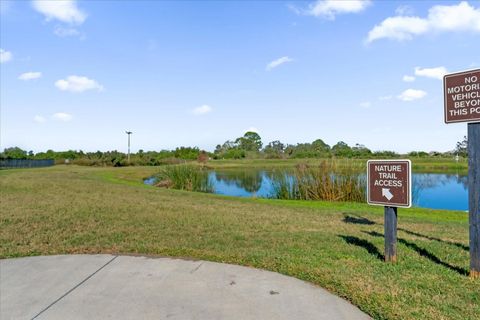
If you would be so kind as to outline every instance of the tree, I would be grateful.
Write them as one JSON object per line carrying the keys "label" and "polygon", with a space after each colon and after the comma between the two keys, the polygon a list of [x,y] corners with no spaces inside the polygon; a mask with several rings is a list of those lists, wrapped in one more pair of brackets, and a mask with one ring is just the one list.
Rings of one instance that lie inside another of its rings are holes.
{"label": "tree", "polygon": [[214,154],[218,155],[218,154],[222,153],[223,149],[222,150],[222,145],[218,144],[215,149],[214,152]]}
{"label": "tree", "polygon": [[318,139],[310,143],[299,143],[295,145],[288,145],[284,150],[285,154],[292,158],[329,158],[331,155],[331,149],[329,145],[325,143],[322,139]]}
{"label": "tree", "polygon": [[341,141],[340,141],[332,147],[332,152],[335,156],[340,157],[351,157],[352,155],[352,149],[345,142]]}
{"label": "tree", "polygon": [[198,147],[183,147],[183,146],[179,148],[177,147],[174,152],[174,157],[180,159],[190,160],[194,160],[197,159],[198,155],[199,155],[200,151]]}
{"label": "tree", "polygon": [[280,158],[284,155],[285,145],[278,140],[270,142],[266,147],[265,145],[264,151],[268,158]]}
{"label": "tree", "polygon": [[253,151],[258,152],[262,147],[263,143],[262,143],[260,135],[255,132],[249,131],[244,134],[244,136],[236,139],[235,143],[237,143],[240,149],[247,151]]}
{"label": "tree", "polygon": [[364,158],[369,156],[372,154],[371,150],[366,147],[365,145],[357,143],[352,149],[353,155],[358,158]]}
{"label": "tree", "polygon": [[200,150],[199,156],[198,154],[197,160],[199,163],[206,164],[209,158],[208,153],[206,151],[202,150],[201,152]]}
{"label": "tree", "polygon": [[322,154],[328,154],[330,151],[331,147],[327,144],[321,139],[318,139],[312,142],[312,147],[317,153]]}
{"label": "tree", "polygon": [[27,157],[27,151],[20,149],[22,148],[16,147],[13,147],[9,148],[5,148],[3,153],[0,156],[1,158],[10,159],[26,159]]}
{"label": "tree", "polygon": [[242,150],[238,148],[230,148],[232,149],[228,149],[225,153],[222,154],[223,158],[228,159],[238,159],[245,158],[246,154],[245,150]]}
{"label": "tree", "polygon": [[221,145],[217,145],[214,151],[214,159],[220,159],[225,158],[223,159],[241,158],[245,157],[245,151],[241,150],[239,150],[237,141],[236,143],[232,141],[228,140]]}
{"label": "tree", "polygon": [[456,154],[460,155],[458,156],[467,157],[468,155],[468,139],[465,135],[463,139],[464,140],[457,142],[455,150]]}

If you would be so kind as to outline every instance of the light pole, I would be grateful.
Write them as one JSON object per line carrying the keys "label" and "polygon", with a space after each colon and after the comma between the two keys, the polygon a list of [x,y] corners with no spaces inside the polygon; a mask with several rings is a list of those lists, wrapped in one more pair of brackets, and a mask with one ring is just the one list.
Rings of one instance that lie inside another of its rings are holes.
{"label": "light pole", "polygon": [[130,131],[126,131],[126,133],[128,136],[128,149],[127,160],[129,164],[130,162],[130,135],[133,133]]}

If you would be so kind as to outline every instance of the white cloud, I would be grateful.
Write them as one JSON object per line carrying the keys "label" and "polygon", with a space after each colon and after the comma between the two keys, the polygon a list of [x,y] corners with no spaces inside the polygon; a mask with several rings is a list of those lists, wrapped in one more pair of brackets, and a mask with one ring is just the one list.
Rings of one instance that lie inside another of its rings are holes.
{"label": "white cloud", "polygon": [[74,24],[78,25],[83,23],[87,17],[86,13],[78,8],[75,0],[34,0],[32,4],[34,9],[41,13],[45,16],[47,21],[55,19],[65,23]]}
{"label": "white cloud", "polygon": [[60,112],[52,115],[52,118],[56,120],[66,122],[71,121],[73,117],[72,115],[67,113]]}
{"label": "white cloud", "polygon": [[193,110],[193,114],[196,115],[203,115],[211,112],[214,110],[208,105],[204,105],[197,107],[194,109]]}
{"label": "white cloud", "polygon": [[89,90],[93,90],[102,91],[104,87],[95,80],[82,76],[71,75],[64,79],[59,80],[55,82],[55,86],[59,89],[63,91],[68,91],[77,93],[82,92]]}
{"label": "white cloud", "polygon": [[374,27],[369,33],[366,41],[369,43],[384,38],[398,40],[411,40],[413,37],[431,32],[463,31],[480,32],[480,9],[469,5],[468,2],[463,1],[456,5],[437,5],[430,8],[427,17],[423,18],[414,16],[405,16],[401,15],[393,17],[389,17],[379,24]]}
{"label": "white cloud", "polygon": [[42,73],[40,72],[27,72],[22,74],[17,78],[20,80],[26,81],[40,78],[42,75]]}
{"label": "white cloud", "polygon": [[314,3],[310,4],[307,10],[304,10],[304,14],[311,15],[318,17],[323,17],[328,19],[333,20],[337,14],[356,13],[360,12],[364,10],[371,4],[371,0],[345,0],[341,1],[335,0],[319,0]]}
{"label": "white cloud", "polygon": [[445,67],[441,66],[442,67],[430,68],[424,68],[416,67],[415,70],[415,74],[416,76],[420,76],[438,79],[442,81],[444,74],[445,76],[448,72]]}
{"label": "white cloud", "polygon": [[405,82],[411,82],[415,81],[415,77],[414,76],[404,75],[402,79]]}
{"label": "white cloud", "polygon": [[37,115],[36,114],[33,120],[38,123],[44,123],[46,120],[43,116]]}
{"label": "white cloud", "polygon": [[371,102],[367,101],[363,102],[362,101],[359,105],[364,108],[368,108],[371,107]]}
{"label": "white cloud", "polygon": [[398,16],[394,17],[390,17],[384,20],[381,24],[376,26],[369,32],[367,42],[372,42],[376,40],[384,38],[388,38],[398,40],[408,40],[412,39],[414,35],[418,35],[424,33],[428,31],[428,22],[423,19],[416,17],[411,17]]}
{"label": "white cloud", "polygon": [[426,96],[427,94],[428,93],[422,90],[411,89],[407,89],[399,95],[398,94],[397,98],[403,101],[411,101],[420,99]]}
{"label": "white cloud", "polygon": [[3,49],[0,49],[0,63],[5,63],[11,60],[12,60],[13,56],[14,55],[10,52]]}
{"label": "white cloud", "polygon": [[438,5],[433,7],[429,10],[428,19],[433,29],[436,29],[440,31],[471,31],[480,32],[480,8],[471,7],[467,1],[463,1],[457,5],[447,6]]}
{"label": "white cloud", "polygon": [[266,70],[269,71],[281,65],[286,63],[291,62],[294,60],[288,57],[289,56],[285,56],[271,62],[266,66]]}

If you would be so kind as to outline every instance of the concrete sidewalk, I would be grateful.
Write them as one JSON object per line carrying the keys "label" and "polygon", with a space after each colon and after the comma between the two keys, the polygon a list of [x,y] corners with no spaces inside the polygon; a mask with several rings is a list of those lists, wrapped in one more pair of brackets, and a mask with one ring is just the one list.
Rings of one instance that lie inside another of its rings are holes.
{"label": "concrete sidewalk", "polygon": [[297,279],[266,271],[246,267],[201,261],[190,261],[178,259],[103,255],[67,255],[63,256],[47,256],[0,260],[0,319],[167,319],[197,319],[201,320],[230,319],[253,319],[257,320],[276,319],[317,319],[368,319],[370,318],[348,302],[331,294],[327,291]]}

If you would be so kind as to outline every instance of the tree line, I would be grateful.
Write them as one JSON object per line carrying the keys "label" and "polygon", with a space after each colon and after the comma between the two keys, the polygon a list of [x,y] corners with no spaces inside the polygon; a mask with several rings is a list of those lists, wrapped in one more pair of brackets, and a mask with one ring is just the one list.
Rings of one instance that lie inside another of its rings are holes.
{"label": "tree line", "polygon": [[[84,152],[80,150],[56,151],[50,150],[36,153],[16,147],[6,148],[0,155],[0,159],[54,159],[60,163],[68,162],[83,165],[117,166],[136,165],[156,165],[180,163],[187,160],[196,160],[204,162],[210,159],[290,159],[313,158],[395,158],[401,155],[393,151],[373,151],[361,144],[349,145],[341,140],[331,147],[320,138],[310,143],[285,144],[277,140],[264,145],[259,134],[255,132],[246,132],[243,136],[218,144],[213,152],[208,152],[197,147],[179,147],[173,150],[149,151],[140,150],[130,155],[130,163],[127,158],[127,154],[119,151],[108,151]],[[463,139],[456,144],[455,149],[446,153],[436,152],[414,151],[407,154],[408,157],[451,157],[455,155],[467,157],[467,137]]]}

